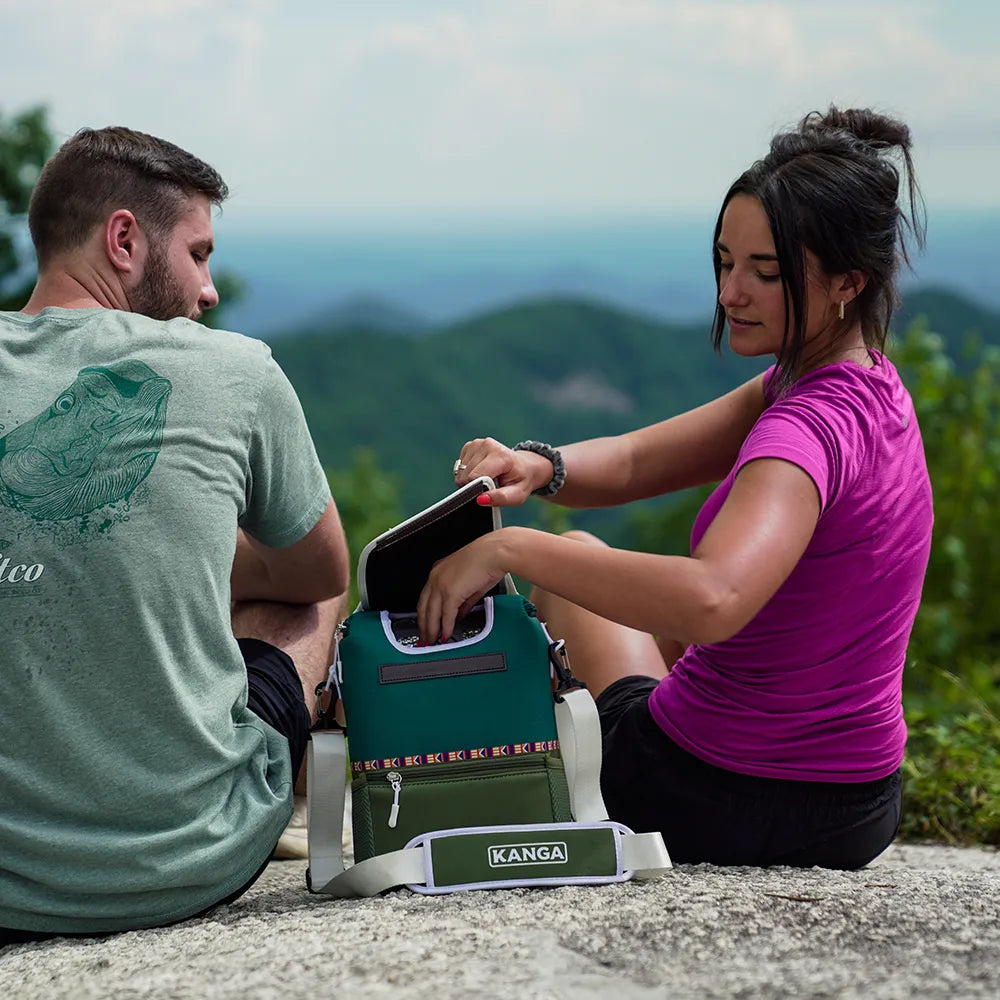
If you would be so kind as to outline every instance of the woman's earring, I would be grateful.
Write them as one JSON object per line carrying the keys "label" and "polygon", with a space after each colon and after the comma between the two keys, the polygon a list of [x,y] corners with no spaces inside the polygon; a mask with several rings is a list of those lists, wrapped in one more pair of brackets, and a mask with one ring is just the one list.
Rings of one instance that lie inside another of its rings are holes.
{"label": "woman's earring", "polygon": [[844,300],[840,300],[839,305],[838,314],[840,321],[844,320],[845,316],[845,305]]}

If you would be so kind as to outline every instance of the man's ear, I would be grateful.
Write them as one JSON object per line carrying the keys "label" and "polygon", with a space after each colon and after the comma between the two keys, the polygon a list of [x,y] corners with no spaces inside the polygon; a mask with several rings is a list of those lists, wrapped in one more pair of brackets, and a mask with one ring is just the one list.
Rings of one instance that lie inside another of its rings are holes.
{"label": "man's ear", "polygon": [[133,213],[125,209],[118,209],[108,217],[105,227],[105,251],[111,264],[116,270],[127,273],[134,272],[140,262],[144,238]]}

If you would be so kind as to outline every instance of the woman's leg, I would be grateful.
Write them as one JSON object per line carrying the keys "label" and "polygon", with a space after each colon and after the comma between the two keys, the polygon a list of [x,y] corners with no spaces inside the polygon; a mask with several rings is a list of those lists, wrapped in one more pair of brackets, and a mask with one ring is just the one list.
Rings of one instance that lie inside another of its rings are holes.
{"label": "woman's leg", "polygon": [[[564,638],[574,676],[585,682],[595,698],[613,682],[627,676],[640,675],[661,678],[667,674],[668,666],[655,639],[649,634],[612,622],[544,590],[533,588],[531,598],[553,638]],[[583,544],[600,545],[606,544],[587,532],[572,530],[565,535]]]}

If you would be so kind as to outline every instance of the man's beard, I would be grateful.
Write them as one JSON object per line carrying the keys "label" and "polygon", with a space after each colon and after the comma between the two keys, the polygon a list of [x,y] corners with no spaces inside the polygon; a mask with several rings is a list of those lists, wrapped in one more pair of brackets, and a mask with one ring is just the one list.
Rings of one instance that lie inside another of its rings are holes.
{"label": "man's beard", "polygon": [[190,303],[182,288],[170,272],[166,254],[155,243],[151,243],[142,279],[132,292],[130,298],[131,311],[159,320],[168,320],[180,317],[195,318],[191,314]]}

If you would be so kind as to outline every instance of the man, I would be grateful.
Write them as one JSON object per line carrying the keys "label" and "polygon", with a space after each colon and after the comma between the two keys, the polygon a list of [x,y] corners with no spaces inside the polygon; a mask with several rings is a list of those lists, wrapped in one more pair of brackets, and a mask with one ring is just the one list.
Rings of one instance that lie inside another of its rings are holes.
{"label": "man", "polygon": [[96,933],[164,924],[189,917],[242,893],[263,869],[292,812],[293,788],[308,735],[313,689],[324,678],[348,580],[346,538],[294,392],[263,343],[192,323],[218,300],[208,267],[213,245],[211,212],[229,193],[214,169],[170,143],[122,127],[77,133],[50,160],[36,185],[28,215],[39,264],[38,284],[22,313],[0,313],[0,603],[4,627],[0,669],[0,944],[56,933]]}

